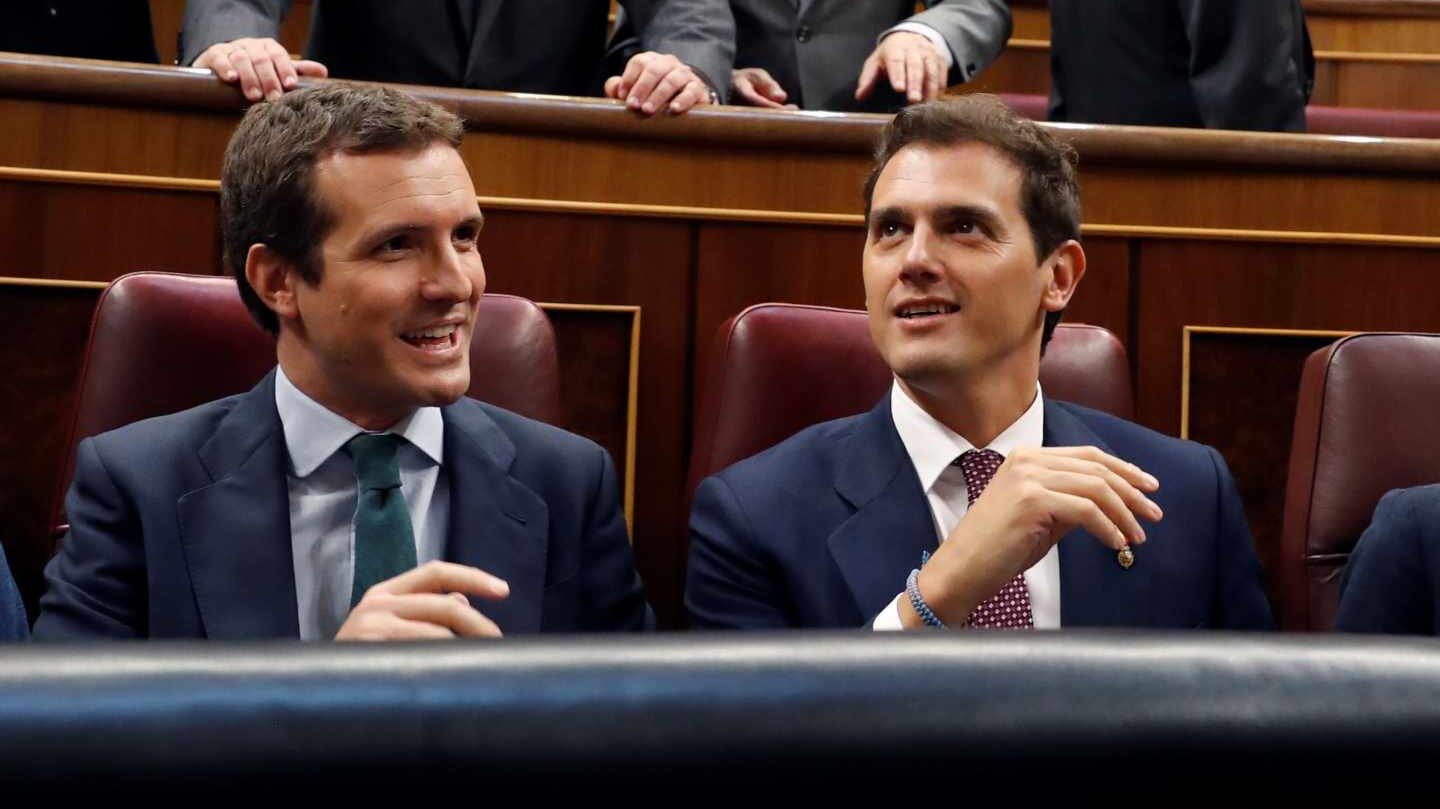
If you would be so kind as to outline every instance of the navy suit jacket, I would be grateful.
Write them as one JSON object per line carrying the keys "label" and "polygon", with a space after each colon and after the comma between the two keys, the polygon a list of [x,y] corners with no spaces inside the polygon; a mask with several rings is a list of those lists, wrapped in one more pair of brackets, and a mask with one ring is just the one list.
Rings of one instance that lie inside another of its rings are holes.
{"label": "navy suit jacket", "polygon": [[1358,542],[1348,561],[1342,581],[1335,629],[1342,631],[1435,635],[1440,624],[1440,498],[1440,484],[1391,491],[1380,500],[1371,523]]}
{"label": "navy suit jacket", "polygon": [[[938,543],[928,501],[893,423],[888,394],[868,413],[817,425],[702,482],[692,512],[686,607],[695,626],[716,628],[861,627],[873,619],[903,588],[908,574]],[[1092,445],[1145,468],[1162,482],[1155,499],[1166,513],[1160,524],[1146,524],[1147,542],[1135,549],[1136,563],[1128,570],[1119,567],[1115,552],[1081,529],[1060,540],[1061,626],[1270,629],[1273,621],[1239,496],[1224,462],[1212,448],[1167,437],[1104,413],[1048,399],[1044,403],[1045,446]]]}
{"label": "navy suit jacket", "polygon": [[9,570],[2,545],[0,548],[0,642],[26,640],[29,635],[29,628],[26,614],[21,596]]}
{"label": "navy suit jacket", "polygon": [[[286,476],[288,456],[274,397],[274,372],[248,392],[171,415],[145,420],[83,441],[79,446],[75,477],[65,503],[71,528],[46,572],[48,585],[34,633],[37,639],[133,638],[299,638]],[[508,581],[512,595],[501,601],[474,601],[506,634],[647,629],[654,623],[635,569],[608,453],[591,441],[486,404],[463,398],[442,410],[445,427],[443,458],[451,493],[445,559],[481,568]]]}

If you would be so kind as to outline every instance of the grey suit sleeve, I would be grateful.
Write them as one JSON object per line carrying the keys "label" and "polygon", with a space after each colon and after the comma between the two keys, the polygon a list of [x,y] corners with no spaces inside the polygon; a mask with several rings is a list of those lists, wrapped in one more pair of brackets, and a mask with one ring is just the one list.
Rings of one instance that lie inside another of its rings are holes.
{"label": "grey suit sleeve", "polygon": [[1266,2],[1218,2],[1214,0],[1179,0],[1191,51],[1190,82],[1205,128],[1281,131],[1305,131],[1306,80],[1302,66],[1295,64],[1296,39],[1304,37],[1303,20],[1287,1],[1273,0]]}
{"label": "grey suit sleeve", "polygon": [[280,25],[291,5],[290,0],[187,0],[182,31],[182,48],[180,64],[189,65],[211,45],[247,37],[266,37],[278,39]]}
{"label": "grey suit sleeve", "polygon": [[967,81],[995,60],[1003,50],[1011,34],[1012,20],[1006,0],[940,0],[927,3],[927,10],[912,17],[907,21],[927,25],[940,33],[948,44],[955,60],[951,73],[951,82]]}
{"label": "grey suit sleeve", "polygon": [[624,8],[645,50],[673,55],[700,73],[707,80],[723,102],[727,100],[736,49],[736,26],[729,0],[621,0]]}

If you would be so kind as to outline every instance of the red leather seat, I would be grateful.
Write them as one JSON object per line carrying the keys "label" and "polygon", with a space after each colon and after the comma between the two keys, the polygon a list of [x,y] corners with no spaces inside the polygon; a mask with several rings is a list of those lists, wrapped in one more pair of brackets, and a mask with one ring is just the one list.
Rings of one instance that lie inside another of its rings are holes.
{"label": "red leather seat", "polygon": [[1307,129],[1310,134],[1318,134],[1399,138],[1440,138],[1440,112],[1428,110],[1385,109],[1312,105],[1306,108]]}
{"label": "red leather seat", "polygon": [[[866,411],[877,403],[894,378],[872,344],[864,311],[771,302],[750,307],[723,324],[712,352],[695,428],[689,480],[690,492],[707,476],[775,444],[809,425]],[[1130,418],[1134,408],[1125,349],[1113,333],[1095,325],[1060,324],[1041,364],[1040,379],[1046,395]]]}
{"label": "red leather seat", "polygon": [[1281,542],[1282,564],[1279,595],[1281,627],[1288,630],[1331,630],[1334,624],[1340,576],[1357,539],[1369,524],[1380,497],[1390,489],[1440,482],[1440,334],[1369,333],[1350,336],[1312,354],[1304,366],[1295,416]]}
{"label": "red leather seat", "polygon": [[[114,281],[102,294],[95,311],[80,382],[65,465],[52,502],[52,527],[62,523],[63,498],[73,472],[76,447],[81,439],[145,418],[178,411],[249,389],[275,365],[275,341],[254,322],[239,297],[233,278],[148,272],[128,275]],[[554,333],[544,312],[530,300],[506,295],[486,295],[481,298],[470,354],[472,373],[469,395],[540,420],[556,422],[560,414],[558,373]]]}

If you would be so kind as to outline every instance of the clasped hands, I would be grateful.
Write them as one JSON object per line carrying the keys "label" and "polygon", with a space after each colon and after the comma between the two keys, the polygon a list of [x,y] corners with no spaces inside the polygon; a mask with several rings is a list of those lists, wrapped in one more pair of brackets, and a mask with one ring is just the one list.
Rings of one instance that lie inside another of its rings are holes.
{"label": "clasped hands", "polygon": [[[1066,534],[1077,527],[1085,529],[1100,542],[1115,551],[1147,540],[1140,521],[1157,522],[1164,516],[1160,506],[1148,497],[1159,489],[1158,480],[1136,466],[1093,447],[1048,447],[1015,450],[1008,456],[986,488],[920,572],[916,585],[930,608],[948,625],[960,626],[978,606],[1016,576],[1036,564]],[[902,625],[918,629],[923,623],[903,596],[900,600]]]}

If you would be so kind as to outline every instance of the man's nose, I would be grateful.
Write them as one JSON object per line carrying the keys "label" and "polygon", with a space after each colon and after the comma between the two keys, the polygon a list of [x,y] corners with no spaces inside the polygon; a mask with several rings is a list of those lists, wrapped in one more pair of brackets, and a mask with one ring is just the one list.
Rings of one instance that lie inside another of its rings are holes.
{"label": "man's nose", "polygon": [[937,236],[934,230],[922,223],[915,227],[907,244],[901,269],[901,277],[909,282],[929,281],[938,278],[940,274],[936,256],[934,240]]}
{"label": "man's nose", "polygon": [[[452,244],[446,243],[437,253],[435,258],[426,269],[425,275],[421,280],[422,297],[433,300],[458,301],[470,299],[474,291],[474,284],[467,266],[468,257]],[[478,256],[472,259],[478,263]]]}

